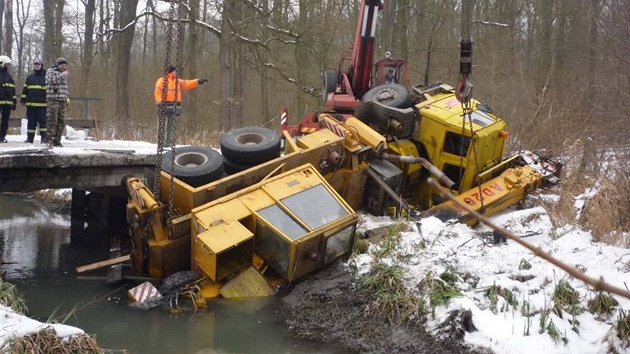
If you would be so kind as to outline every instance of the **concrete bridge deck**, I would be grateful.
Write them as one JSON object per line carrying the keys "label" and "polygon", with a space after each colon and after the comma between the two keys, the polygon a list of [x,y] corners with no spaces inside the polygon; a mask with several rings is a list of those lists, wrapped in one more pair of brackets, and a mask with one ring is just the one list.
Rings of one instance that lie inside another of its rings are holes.
{"label": "concrete bridge deck", "polygon": [[56,147],[52,148],[40,143],[37,136],[34,144],[24,143],[25,137],[19,135],[7,136],[8,143],[0,143],[0,192],[22,192],[49,189],[70,188],[84,190],[88,190],[100,187],[120,186],[124,175],[131,174],[141,176],[146,168],[153,169],[155,165],[157,145],[151,143],[132,141],[116,141],[62,140],[63,147]]}

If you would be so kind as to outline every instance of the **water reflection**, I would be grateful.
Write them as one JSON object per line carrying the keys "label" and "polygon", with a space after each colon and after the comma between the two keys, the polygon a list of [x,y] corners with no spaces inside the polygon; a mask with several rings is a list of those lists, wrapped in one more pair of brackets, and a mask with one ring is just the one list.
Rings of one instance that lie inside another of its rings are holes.
{"label": "water reflection", "polygon": [[38,271],[42,272],[59,271],[62,245],[69,243],[69,236],[70,218],[63,215],[50,212],[26,202],[20,196],[12,195],[0,195],[0,253],[3,264],[2,273],[5,278],[21,278],[33,276]]}
{"label": "water reflection", "polygon": [[104,269],[80,275],[76,274],[75,267],[107,258],[108,247],[103,247],[102,234],[93,226],[89,227],[83,246],[70,245],[70,216],[49,212],[24,200],[20,196],[0,194],[0,254],[4,263],[0,267],[4,279],[17,285],[19,290],[24,293],[29,311],[28,315],[44,322],[51,317],[60,318],[74,308],[78,309],[75,314],[66,320],[67,324],[79,327],[96,336],[97,341],[101,347],[111,349],[128,349],[131,354],[182,353],[288,353],[292,354],[319,353],[344,353],[344,351],[317,343],[298,341],[290,336],[276,310],[277,297],[238,301],[220,299],[211,301],[207,309],[174,315],[165,310],[155,309],[147,311],[127,306],[126,291],[136,284],[120,284],[113,288],[105,285],[106,273]]}

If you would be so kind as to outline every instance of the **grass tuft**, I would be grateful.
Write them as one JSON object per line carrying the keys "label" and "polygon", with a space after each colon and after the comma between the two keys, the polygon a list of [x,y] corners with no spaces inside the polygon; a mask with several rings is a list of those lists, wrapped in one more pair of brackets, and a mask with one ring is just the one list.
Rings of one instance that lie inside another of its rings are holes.
{"label": "grass tuft", "polygon": [[499,297],[502,297],[506,301],[504,306],[501,307],[500,312],[504,312],[508,310],[508,306],[512,306],[514,309],[518,308],[519,302],[511,291],[495,284],[494,284],[486,290],[485,294],[490,300],[490,308],[492,312],[496,314],[499,309],[497,308]]}
{"label": "grass tuft", "polygon": [[618,306],[618,302],[607,292],[599,291],[595,297],[587,302],[587,306],[590,312],[597,315],[598,319],[604,320],[608,318],[612,315],[613,309]]}
{"label": "grass tuft", "polygon": [[428,272],[418,286],[419,290],[427,295],[429,299],[429,305],[431,309],[431,313],[434,318],[435,315],[435,308],[438,306],[447,304],[451,299],[462,295],[460,289],[456,286],[456,282],[460,280],[456,273],[451,269],[448,269],[436,277],[432,271]]}
{"label": "grass tuft", "polygon": [[56,332],[51,326],[34,334],[23,337],[14,337],[0,349],[1,353],[20,354],[42,354],[57,353],[61,354],[65,353],[70,354],[97,354],[110,353],[113,351],[106,351],[99,348],[94,338],[85,334],[63,339],[58,337]]}
{"label": "grass tuft", "polygon": [[[559,311],[563,309],[568,312],[572,313],[578,309],[579,305],[579,295],[576,290],[574,290],[568,282],[569,281],[562,279],[556,286],[552,295],[552,299],[554,302],[554,309],[557,309]],[[559,317],[563,317],[561,313],[557,313]]]}
{"label": "grass tuft", "polygon": [[18,313],[23,314],[27,309],[21,293],[18,290],[15,285],[0,280],[0,304],[10,308],[14,311]]}
{"label": "grass tuft", "polygon": [[418,301],[412,294],[408,293],[403,282],[404,274],[404,269],[396,265],[392,266],[380,263],[368,273],[359,279],[359,285],[361,288],[368,289],[374,292],[375,298],[370,307],[372,311],[383,313],[391,322],[398,318],[407,318],[422,310],[422,307],[418,305]]}

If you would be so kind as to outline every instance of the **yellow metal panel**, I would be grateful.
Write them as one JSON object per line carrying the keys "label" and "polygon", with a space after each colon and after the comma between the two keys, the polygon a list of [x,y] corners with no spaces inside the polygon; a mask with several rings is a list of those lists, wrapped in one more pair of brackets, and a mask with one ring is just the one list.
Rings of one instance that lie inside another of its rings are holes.
{"label": "yellow metal panel", "polygon": [[219,281],[230,275],[240,271],[251,264],[253,253],[253,233],[237,221],[229,223],[224,223],[216,226],[194,237],[192,248],[193,268],[198,268],[214,281]]}
{"label": "yellow metal panel", "polygon": [[374,151],[379,152],[386,147],[386,138],[371,128],[361,121],[354,117],[351,117],[347,119],[345,124],[355,129],[358,133],[361,143],[370,146]]}
{"label": "yellow metal panel", "polygon": [[[523,199],[524,195],[542,183],[542,177],[528,165],[523,167],[509,168],[500,175],[489,181],[482,184],[480,188],[475,187],[457,196],[458,199],[468,205],[475,210],[481,209],[483,198],[484,216],[490,216],[514,204]],[[449,200],[427,211],[427,215],[438,215],[442,213],[455,216],[456,215],[459,221],[471,225],[475,224],[478,221],[470,215],[461,207]]]}
{"label": "yellow metal panel", "polygon": [[[212,226],[222,222],[229,222],[239,220],[248,217],[251,213],[247,206],[242,203],[240,199],[236,198],[236,199],[227,200],[217,205],[213,203],[212,207],[208,207],[204,209],[196,209],[193,213],[195,220],[206,230],[210,229]],[[200,229],[196,231],[199,233]]]}
{"label": "yellow metal panel", "polygon": [[263,186],[264,190],[275,199],[279,200],[289,196],[294,195],[302,191],[323,183],[321,177],[313,172],[315,171],[311,169],[297,171],[288,175],[281,179],[270,182]]}
{"label": "yellow metal panel", "polygon": [[238,222],[231,222],[218,225],[201,234],[197,235],[197,238],[203,242],[207,246],[209,250],[215,253],[219,253],[225,250],[233,247],[253,237],[253,233]]}
{"label": "yellow metal panel", "polygon": [[296,145],[300,148],[307,149],[332,143],[337,142],[343,141],[343,138],[337,135],[331,131],[326,129],[323,129],[310,134],[299,137],[296,141]]}
{"label": "yellow metal panel", "polygon": [[257,271],[252,267],[250,267],[239,274],[219,289],[221,294],[225,298],[263,297],[273,295],[275,292],[267,282],[265,278]]}
{"label": "yellow metal panel", "polygon": [[276,202],[266,191],[262,189],[258,189],[240,197],[239,196],[239,200],[251,210],[259,210],[269,206],[276,203]]}

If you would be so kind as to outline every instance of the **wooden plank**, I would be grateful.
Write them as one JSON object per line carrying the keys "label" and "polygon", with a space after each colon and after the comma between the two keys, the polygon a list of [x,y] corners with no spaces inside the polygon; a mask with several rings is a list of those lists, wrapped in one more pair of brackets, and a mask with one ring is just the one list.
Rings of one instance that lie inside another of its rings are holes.
{"label": "wooden plank", "polygon": [[90,271],[96,269],[112,265],[124,262],[130,260],[130,255],[124,255],[126,256],[122,256],[115,258],[106,260],[82,266],[76,268],[77,273],[81,273],[86,271]]}

